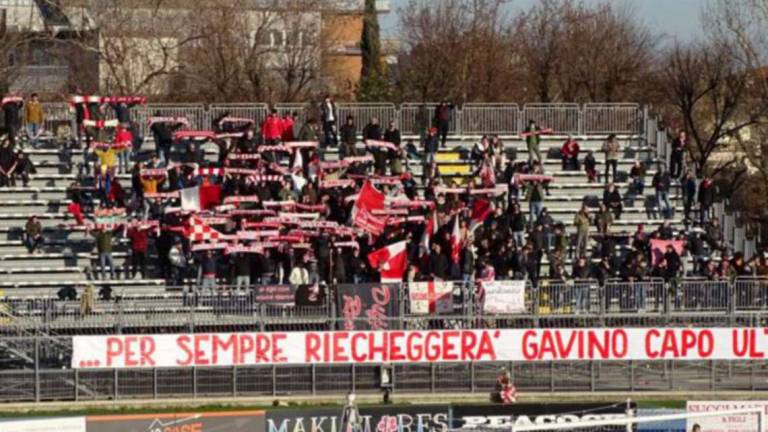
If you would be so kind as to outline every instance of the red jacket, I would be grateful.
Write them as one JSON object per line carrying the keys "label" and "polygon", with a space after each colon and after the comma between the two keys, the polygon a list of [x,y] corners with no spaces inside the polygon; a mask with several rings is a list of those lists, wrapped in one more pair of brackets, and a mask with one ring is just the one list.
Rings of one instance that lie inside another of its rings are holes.
{"label": "red jacket", "polygon": [[131,240],[131,247],[133,251],[140,252],[146,252],[148,248],[148,235],[146,230],[142,230],[138,228],[130,228],[127,233],[127,237]]}
{"label": "red jacket", "polygon": [[579,153],[580,149],[579,144],[573,140],[569,140],[564,143],[561,149],[562,156],[569,158],[577,157]]}
{"label": "red jacket", "polygon": [[278,117],[269,115],[263,123],[261,127],[262,129],[262,135],[264,139],[273,140],[280,139],[283,131],[282,120]]}
{"label": "red jacket", "polygon": [[281,120],[282,131],[281,138],[283,142],[289,142],[294,140],[294,133],[293,128],[295,123],[293,118],[289,117],[286,117]]}

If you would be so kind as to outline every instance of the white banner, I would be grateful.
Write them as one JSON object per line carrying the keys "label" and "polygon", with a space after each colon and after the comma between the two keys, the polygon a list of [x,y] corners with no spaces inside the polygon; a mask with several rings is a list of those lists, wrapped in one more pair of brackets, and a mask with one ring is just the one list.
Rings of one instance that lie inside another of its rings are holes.
{"label": "white banner", "polygon": [[485,298],[482,311],[486,314],[513,314],[526,312],[525,301],[525,280],[514,281],[491,281],[481,282],[485,294]]}
{"label": "white banner", "polygon": [[410,304],[410,310],[412,314],[453,313],[453,282],[413,282],[408,284]]}
{"label": "white banner", "polygon": [[768,347],[768,328],[589,328],[583,329],[426,330],[418,331],[403,331],[220,333],[92,336],[73,336],[72,368],[133,368],[294,364],[366,364],[393,363],[527,361],[576,360],[644,360],[764,360]]}
{"label": "white banner", "polygon": [[7,432],[49,432],[53,431],[60,432],[86,432],[86,417],[52,417],[54,418],[38,419],[10,420],[8,421],[0,420],[0,431]]}
{"label": "white banner", "polygon": [[[694,424],[698,424],[703,432],[763,432],[767,429],[764,423],[762,431],[758,431],[758,415],[756,414],[733,415],[704,417],[695,417],[687,419],[687,430],[691,431]],[[719,411],[758,408],[762,409],[764,422],[768,413],[768,401],[687,401],[687,411],[690,414],[703,413]]]}

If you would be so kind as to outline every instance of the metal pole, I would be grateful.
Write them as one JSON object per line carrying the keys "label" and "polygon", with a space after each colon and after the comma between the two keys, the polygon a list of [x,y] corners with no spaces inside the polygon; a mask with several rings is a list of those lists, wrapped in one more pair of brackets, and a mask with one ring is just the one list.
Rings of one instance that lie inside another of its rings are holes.
{"label": "metal pole", "polygon": [[34,388],[35,402],[40,402],[40,369],[39,354],[40,344],[39,337],[35,337],[34,342]]}
{"label": "metal pole", "polygon": [[157,399],[158,397],[158,370],[157,368],[153,368],[153,399]]}
{"label": "metal pole", "polygon": [[116,368],[114,369],[113,370],[113,394],[114,400],[118,400],[119,398],[119,389],[118,391],[119,384],[118,369]]}
{"label": "metal pole", "polygon": [[233,397],[237,397],[237,374],[238,368],[237,370],[237,365],[233,365],[232,368],[232,393]]}

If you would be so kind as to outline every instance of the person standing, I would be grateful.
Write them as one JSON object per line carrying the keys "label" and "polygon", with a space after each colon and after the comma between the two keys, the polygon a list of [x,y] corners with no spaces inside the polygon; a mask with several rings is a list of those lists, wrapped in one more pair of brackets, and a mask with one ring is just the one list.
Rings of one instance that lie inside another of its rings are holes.
{"label": "person standing", "polygon": [[261,126],[262,137],[266,145],[277,145],[280,141],[282,136],[283,126],[282,120],[279,117],[276,109],[272,109],[270,113]]}
{"label": "person standing", "polygon": [[581,258],[586,256],[589,231],[590,222],[589,211],[586,205],[583,205],[579,211],[574,217],[574,225],[577,230],[576,247],[577,253],[577,257]]}
{"label": "person standing", "polygon": [[353,116],[348,114],[345,124],[340,127],[340,138],[341,142],[340,147],[340,160],[348,156],[356,156],[356,141],[357,131]]}
{"label": "person standing", "polygon": [[540,214],[543,207],[543,202],[545,194],[544,187],[541,181],[535,180],[528,183],[526,193],[526,198],[529,202],[529,220],[532,226],[539,217]]}
{"label": "person standing", "polygon": [[451,114],[455,106],[446,101],[442,101],[435,109],[435,125],[438,129],[442,149],[446,147],[447,138],[450,126]]}
{"label": "person standing", "polygon": [[604,143],[602,149],[605,154],[606,161],[605,164],[605,177],[604,182],[609,184],[609,170],[613,173],[612,181],[616,182],[616,175],[620,148],[615,134],[610,134]]}
{"label": "person standing", "polygon": [[657,172],[654,176],[652,182],[656,192],[656,203],[659,210],[664,218],[671,218],[672,208],[669,199],[669,192],[671,185],[671,180],[669,172],[666,171],[664,165],[660,164]]}
{"label": "person standing", "polygon": [[710,177],[705,176],[700,185],[699,184],[698,198],[700,217],[700,222],[703,226],[709,218],[710,209],[714,202],[715,190],[714,183]]}
{"label": "person standing", "polygon": [[23,100],[21,97],[13,95],[8,95],[2,99],[1,105],[4,113],[5,125],[8,133],[8,137],[12,147],[15,147],[17,137],[21,124],[20,112],[23,105]]}
{"label": "person standing", "polygon": [[130,239],[131,254],[130,261],[130,278],[135,278],[137,274],[138,269],[143,280],[147,278],[146,265],[146,256],[148,248],[148,236],[147,229],[135,224],[139,221],[136,218],[132,219],[133,225],[125,231],[125,236]]}
{"label": "person standing", "polygon": [[434,127],[429,129],[424,145],[425,158],[424,160],[425,166],[429,166],[433,164],[435,160],[435,154],[438,150],[439,143],[437,134],[438,130]]}
{"label": "person standing", "polygon": [[324,139],[323,142],[323,146],[326,147],[336,146],[338,141],[336,132],[337,112],[336,105],[330,95],[326,95],[321,106],[321,118],[322,122]]}
{"label": "person standing", "polygon": [[669,169],[671,177],[676,179],[681,177],[683,170],[684,151],[686,151],[688,144],[687,135],[685,131],[682,130],[678,132],[678,136],[672,141],[671,148],[670,162]]}
{"label": "person standing", "polygon": [[528,153],[528,158],[529,162],[533,161],[534,155],[539,164],[542,161],[540,149],[540,140],[541,128],[536,123],[534,119],[529,119],[528,125],[524,131],[524,135],[526,136],[526,141]]}
{"label": "person standing", "polygon": [[115,268],[112,255],[113,245],[112,231],[106,228],[103,228],[91,233],[96,242],[98,256],[99,258],[101,280],[105,280],[105,269],[108,263],[110,272],[110,279],[115,279]]}
{"label": "person standing", "polygon": [[26,129],[30,144],[32,148],[36,147],[38,139],[43,130],[44,117],[44,113],[42,105],[39,100],[37,93],[32,93],[29,101],[24,105],[24,118],[26,126]]}
{"label": "person standing", "polygon": [[684,210],[684,217],[687,224],[691,219],[690,214],[697,197],[696,198],[697,184],[692,171],[688,170],[681,186]]}

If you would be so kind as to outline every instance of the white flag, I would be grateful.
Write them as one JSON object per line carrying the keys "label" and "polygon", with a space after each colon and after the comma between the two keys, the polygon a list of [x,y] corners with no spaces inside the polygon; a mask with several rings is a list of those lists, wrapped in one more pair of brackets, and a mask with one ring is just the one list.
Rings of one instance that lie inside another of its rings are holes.
{"label": "white flag", "polygon": [[201,211],[200,197],[199,186],[194,186],[196,187],[182,189],[180,193],[181,199],[181,206],[182,210],[189,211]]}

